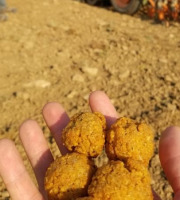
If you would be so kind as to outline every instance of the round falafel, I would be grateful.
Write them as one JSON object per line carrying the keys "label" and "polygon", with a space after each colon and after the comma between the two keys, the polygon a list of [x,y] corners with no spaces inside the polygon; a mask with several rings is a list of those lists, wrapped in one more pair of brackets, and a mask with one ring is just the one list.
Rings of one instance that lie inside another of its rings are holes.
{"label": "round falafel", "polygon": [[[73,116],[68,124],[63,131],[63,141],[68,150],[72,151],[72,152],[55,160],[47,170],[45,181],[45,188],[48,194],[49,200],[133,200],[153,200],[150,182],[151,182],[150,175],[147,168],[150,159],[153,153],[153,133],[150,127],[143,123],[138,123],[133,120],[124,117],[117,120],[106,133],[106,139],[105,136],[106,124],[105,117],[100,113],[97,112],[93,113],[80,113]],[[101,167],[96,171],[92,160],[98,158],[97,156],[102,152],[105,140],[106,140],[106,147],[105,149],[110,161]]]}
{"label": "round falafel", "polygon": [[147,166],[148,166],[150,158],[152,157],[154,148],[153,136],[154,136],[152,129],[147,125],[144,123],[138,123],[135,121],[131,119],[124,117],[117,119],[117,121],[113,124],[112,125],[106,136],[106,152],[109,158],[109,159],[126,161],[126,160],[130,158],[134,160],[138,160],[142,162]]}
{"label": "round falafel", "polygon": [[79,197],[87,196],[87,190],[88,186],[90,183],[95,170],[95,168],[92,161],[88,159],[85,155],[77,153],[70,153],[72,154],[67,154],[64,156],[62,156],[57,159],[51,164],[46,173],[45,180],[45,188],[47,192],[49,200],[64,200],[75,199]]}
{"label": "round falafel", "polygon": [[[88,193],[90,197],[101,200],[153,200],[152,189],[151,191],[150,181],[151,181],[149,173],[147,168],[142,163],[138,163],[138,167],[142,168],[140,169],[142,170],[138,170],[132,167],[131,168],[127,166],[121,161],[114,161],[112,160],[106,165],[98,169],[92,179],[92,181],[88,189]],[[136,162],[135,165],[137,164]]]}
{"label": "round falafel", "polygon": [[70,119],[70,121],[63,131],[62,134],[63,143],[69,151],[72,151],[84,154],[88,156],[89,157],[96,157],[102,152],[105,141],[105,134],[106,122],[105,118],[102,114],[98,112],[91,113],[85,112],[87,113],[81,113],[77,114]]}

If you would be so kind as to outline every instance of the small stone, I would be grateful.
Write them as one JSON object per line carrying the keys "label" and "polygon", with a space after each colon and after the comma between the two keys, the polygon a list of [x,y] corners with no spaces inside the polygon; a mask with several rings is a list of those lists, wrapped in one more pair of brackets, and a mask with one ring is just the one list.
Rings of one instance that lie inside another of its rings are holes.
{"label": "small stone", "polygon": [[173,82],[173,78],[171,76],[167,75],[166,74],[165,79],[166,81]]}
{"label": "small stone", "polygon": [[72,91],[67,95],[67,99],[68,98],[72,99],[77,93],[76,91]]}
{"label": "small stone", "polygon": [[164,57],[165,58],[160,58],[159,61],[160,62],[164,64],[167,64],[168,62],[168,60]]}
{"label": "small stone", "polygon": [[50,86],[51,84],[51,83],[45,80],[34,80],[36,81],[32,81],[26,84],[23,85],[26,87],[36,87],[45,88]]}
{"label": "small stone", "polygon": [[84,101],[85,100],[88,100],[89,98],[89,94],[87,94],[83,96]]}
{"label": "small stone", "polygon": [[82,82],[84,82],[84,77],[83,76],[79,74],[75,74],[72,78],[73,81]]}
{"label": "small stone", "polygon": [[125,51],[128,51],[129,48],[128,47],[124,45],[123,47],[122,45],[122,49]]}
{"label": "small stone", "polygon": [[96,76],[98,72],[98,68],[92,67],[84,67],[83,66],[82,71],[89,74],[93,76]]}
{"label": "small stone", "polygon": [[103,50],[101,49],[94,49],[94,53],[98,55],[103,54]]}
{"label": "small stone", "polygon": [[124,79],[128,77],[130,75],[130,71],[128,70],[124,70],[126,71],[120,72],[119,77],[120,79]]}
{"label": "small stone", "polygon": [[97,21],[98,25],[103,26],[108,26],[110,24],[108,23],[107,22],[102,20],[99,20]]}
{"label": "small stone", "polygon": [[49,21],[47,24],[48,27],[55,28],[57,27],[57,23],[56,22],[52,20],[53,21]]}

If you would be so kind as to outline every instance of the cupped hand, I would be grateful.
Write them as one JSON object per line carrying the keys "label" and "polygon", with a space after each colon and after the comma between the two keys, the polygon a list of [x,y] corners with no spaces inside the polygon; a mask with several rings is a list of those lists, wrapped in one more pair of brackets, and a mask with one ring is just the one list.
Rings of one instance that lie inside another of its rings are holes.
{"label": "cupped hand", "polygon": [[[37,188],[26,170],[22,160],[14,144],[11,140],[5,139],[0,140],[0,174],[13,200],[48,200],[44,188],[44,179],[45,173],[48,167],[53,160],[53,157],[42,132],[36,121],[31,120],[27,120],[20,126],[20,137],[25,150],[32,166],[39,187]],[[175,197],[174,200],[179,200],[180,190],[180,128],[176,127],[171,127],[164,131],[160,140],[160,159],[165,172],[175,193]],[[69,121],[69,117],[64,109],[60,104],[53,102],[45,105],[43,109],[43,116],[57,144],[62,155],[67,154],[67,149],[62,145],[61,136],[62,129],[64,128]],[[104,92],[97,91],[90,94],[89,100],[89,104],[92,111],[98,111],[105,115],[109,127],[117,118],[118,115],[114,107]],[[160,200],[160,199],[154,192],[154,200]]]}

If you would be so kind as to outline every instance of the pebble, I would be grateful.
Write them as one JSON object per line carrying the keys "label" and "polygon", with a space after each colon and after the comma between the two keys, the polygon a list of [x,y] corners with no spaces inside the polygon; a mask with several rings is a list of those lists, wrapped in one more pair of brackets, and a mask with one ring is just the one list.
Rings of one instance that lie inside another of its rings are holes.
{"label": "pebble", "polygon": [[171,82],[173,82],[174,79],[171,77],[172,75],[171,73],[171,76],[168,75],[165,76],[165,80]]}
{"label": "pebble", "polygon": [[85,100],[88,100],[89,98],[89,93],[83,96],[84,101]]}
{"label": "pebble", "polygon": [[50,86],[52,84],[48,81],[44,80],[36,80],[32,81],[23,85],[26,87],[34,87],[45,88]]}
{"label": "pebble", "polygon": [[101,49],[94,49],[94,53],[99,55],[102,54],[103,54],[103,50]]}
{"label": "pebble", "polygon": [[98,25],[103,26],[108,26],[110,24],[106,22],[107,21],[101,20],[97,20]]}
{"label": "pebble", "polygon": [[124,46],[126,45],[122,46],[122,50],[127,51],[128,51],[129,47],[128,49],[128,46]]}
{"label": "pebble", "polygon": [[73,81],[82,82],[84,82],[84,77],[83,76],[79,74],[75,74],[72,78]]}
{"label": "pebble", "polygon": [[72,99],[77,93],[76,91],[72,91],[67,95],[67,99],[68,98]]}
{"label": "pebble", "polygon": [[130,74],[130,71],[128,70],[123,71],[125,72],[120,72],[119,77],[119,79],[123,79],[127,78]]}
{"label": "pebble", "polygon": [[92,67],[83,67],[82,70],[84,72],[90,74],[88,75],[96,76],[98,72],[98,68]]}
{"label": "pebble", "polygon": [[53,28],[57,28],[58,25],[56,24],[58,23],[53,20],[49,21],[48,20],[47,26]]}
{"label": "pebble", "polygon": [[154,166],[159,165],[160,162],[159,157],[157,154],[152,158],[152,162]]}
{"label": "pebble", "polygon": [[165,58],[159,58],[159,61],[164,64],[167,64],[168,62],[169,61]]}

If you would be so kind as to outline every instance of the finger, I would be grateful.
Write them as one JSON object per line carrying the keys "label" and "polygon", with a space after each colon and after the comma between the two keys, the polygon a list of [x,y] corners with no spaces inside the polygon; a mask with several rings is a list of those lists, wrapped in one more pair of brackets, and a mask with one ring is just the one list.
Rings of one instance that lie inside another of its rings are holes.
{"label": "finger", "polygon": [[62,136],[61,134],[63,129],[67,124],[69,122],[69,118],[63,107],[58,103],[54,102],[50,103],[49,103],[44,106],[43,111],[44,118],[49,128],[52,133],[55,140],[59,148],[62,155],[66,154],[68,151],[65,147],[62,142]]}
{"label": "finger", "polygon": [[160,160],[165,173],[175,193],[180,190],[180,128],[178,127],[169,127],[163,132],[160,139],[159,150]]}
{"label": "finger", "polygon": [[0,140],[0,175],[1,175],[8,190],[12,199],[15,200],[23,199],[24,200],[43,200],[43,197],[35,186],[27,172],[18,152],[13,142],[7,139],[4,139]]}
{"label": "finger", "polygon": [[102,91],[96,91],[91,93],[89,98],[89,102],[91,109],[93,112],[97,111],[102,113],[106,118],[108,127],[118,118],[118,115],[115,109],[107,95]]}
{"label": "finger", "polygon": [[46,171],[50,164],[53,160],[53,158],[44,136],[42,131],[36,121],[31,120],[27,120],[21,125],[20,130],[20,137],[26,152],[34,171],[39,187],[40,192],[46,197],[46,194],[44,188],[44,179]]}

